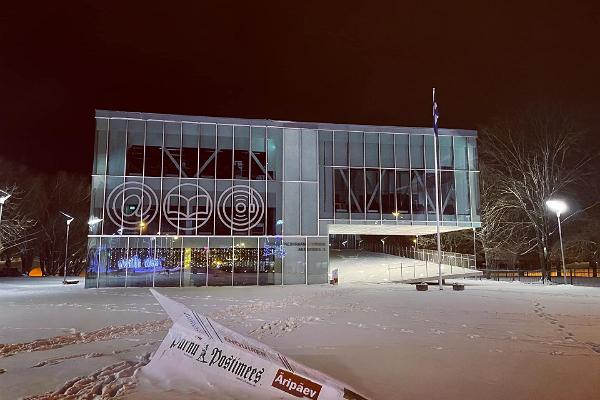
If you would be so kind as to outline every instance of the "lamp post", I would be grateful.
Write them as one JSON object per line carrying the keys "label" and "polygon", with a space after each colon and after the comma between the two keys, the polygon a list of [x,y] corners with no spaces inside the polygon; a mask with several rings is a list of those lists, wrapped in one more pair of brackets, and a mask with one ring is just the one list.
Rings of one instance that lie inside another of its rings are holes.
{"label": "lamp post", "polygon": [[3,206],[7,199],[11,197],[11,194],[3,190],[0,190],[0,223],[2,219],[2,216]]}
{"label": "lamp post", "polygon": [[64,275],[63,284],[67,284],[66,278],[67,270],[68,250],[69,230],[70,224],[74,219],[75,218],[61,211],[60,213],[64,215],[66,218],[66,235],[65,254],[64,271]]}
{"label": "lamp post", "polygon": [[549,209],[555,212],[557,217],[558,223],[559,237],[561,254],[562,264],[563,278],[564,284],[567,284],[566,270],[563,245],[562,236],[560,215],[567,210],[567,206],[565,202],[561,200],[549,200],[545,202]]}

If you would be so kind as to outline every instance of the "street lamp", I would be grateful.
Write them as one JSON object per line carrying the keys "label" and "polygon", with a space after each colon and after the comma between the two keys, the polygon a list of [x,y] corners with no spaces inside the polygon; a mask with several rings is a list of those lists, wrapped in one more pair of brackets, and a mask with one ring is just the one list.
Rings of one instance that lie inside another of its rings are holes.
{"label": "street lamp", "polygon": [[400,213],[399,211],[395,211],[393,212],[392,213],[392,214],[395,218],[396,225],[398,221],[398,215],[399,217]]}
{"label": "street lamp", "polygon": [[6,200],[11,197],[11,194],[3,190],[0,190],[0,221],[1,223],[3,206]]}
{"label": "street lamp", "polygon": [[561,213],[563,213],[568,209],[567,205],[564,201],[560,200],[549,200],[545,202],[549,209],[555,212],[557,217],[558,223],[559,237],[562,263],[563,277],[564,284],[567,284],[566,271],[564,253],[562,238],[561,223],[560,217]]}
{"label": "street lamp", "polygon": [[103,219],[101,218],[94,217],[90,217],[89,221],[88,219],[88,224],[90,231],[91,232],[94,226],[103,221]]}
{"label": "street lamp", "polygon": [[64,274],[63,284],[67,284],[66,278],[67,268],[68,250],[69,230],[70,224],[74,219],[75,218],[61,211],[60,212],[62,215],[66,217],[66,236],[65,253]]}

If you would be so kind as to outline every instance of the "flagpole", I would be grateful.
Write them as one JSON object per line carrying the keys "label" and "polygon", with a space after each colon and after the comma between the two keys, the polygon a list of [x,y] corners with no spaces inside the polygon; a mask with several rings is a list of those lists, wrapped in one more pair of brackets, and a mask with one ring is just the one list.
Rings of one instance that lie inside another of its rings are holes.
{"label": "flagpole", "polygon": [[435,88],[433,88],[433,107],[434,129],[434,162],[435,184],[435,199],[436,221],[437,244],[438,256],[438,281],[439,289],[443,291],[442,278],[441,255],[440,221],[439,202],[439,189],[438,166],[438,149],[437,151],[438,143],[437,120],[438,117],[437,114],[435,98]]}

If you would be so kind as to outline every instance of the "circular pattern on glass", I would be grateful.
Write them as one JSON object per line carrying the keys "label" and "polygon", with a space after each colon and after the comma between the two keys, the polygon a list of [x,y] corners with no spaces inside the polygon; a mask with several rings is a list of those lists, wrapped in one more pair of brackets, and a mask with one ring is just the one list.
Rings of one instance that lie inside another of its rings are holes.
{"label": "circular pattern on glass", "polygon": [[211,197],[205,189],[198,185],[190,183],[185,183],[174,187],[166,194],[163,200],[163,211],[165,218],[173,227],[185,230],[194,230],[200,227],[206,223],[211,215],[213,210],[213,202]]}
{"label": "circular pattern on glass", "polygon": [[139,182],[124,182],[115,187],[110,193],[106,200],[106,205],[107,213],[110,219],[115,225],[125,228],[139,228],[141,222],[148,224],[155,218],[158,212],[158,198],[152,189],[146,184]]}
{"label": "circular pattern on glass", "polygon": [[235,185],[223,192],[219,198],[217,205],[217,210],[220,220],[228,227],[235,231],[245,231],[253,228],[263,219],[264,213],[264,202],[262,197],[258,191],[246,185]]}

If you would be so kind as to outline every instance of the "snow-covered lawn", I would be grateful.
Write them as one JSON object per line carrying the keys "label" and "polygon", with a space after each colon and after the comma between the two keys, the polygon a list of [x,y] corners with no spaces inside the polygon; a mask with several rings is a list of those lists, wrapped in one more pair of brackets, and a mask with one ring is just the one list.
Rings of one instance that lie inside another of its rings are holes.
{"label": "snow-covered lawn", "polygon": [[[205,314],[234,330],[260,340],[292,358],[349,384],[372,399],[600,399],[600,288],[550,286],[474,280],[465,280],[465,291],[439,290],[435,287],[426,292],[417,292],[412,285],[355,283],[332,287],[327,285],[223,288],[159,288],[160,292]],[[127,399],[178,399],[203,397],[162,391],[160,382],[139,381],[131,375],[158,346],[170,325],[166,315],[147,289],[83,289],[82,285],[63,286],[56,278],[0,280],[0,373],[0,400],[43,394],[63,387],[63,392],[104,392],[106,399],[117,393],[120,386],[130,387]]]}

